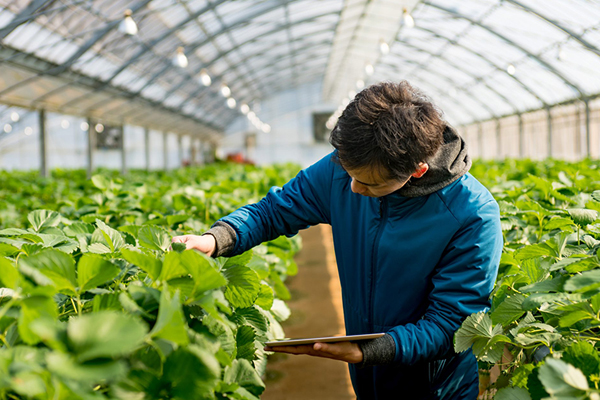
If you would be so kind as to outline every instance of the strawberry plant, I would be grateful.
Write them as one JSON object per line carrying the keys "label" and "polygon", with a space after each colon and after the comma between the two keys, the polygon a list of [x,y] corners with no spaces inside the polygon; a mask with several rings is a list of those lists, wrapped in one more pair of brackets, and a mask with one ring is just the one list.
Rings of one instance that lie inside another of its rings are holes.
{"label": "strawberry plant", "polygon": [[269,339],[284,337],[279,323],[290,315],[284,301],[290,297],[283,281],[297,270],[292,256],[299,250],[299,239],[277,238],[237,257],[212,259],[171,241],[173,235],[203,232],[219,217],[246,203],[258,200],[271,185],[284,183],[297,168],[289,165],[280,169],[231,166],[212,166],[204,169],[176,171],[172,174],[134,172],[125,178],[106,172],[87,181],[81,172],[69,173],[55,170],[53,180],[39,179],[28,173],[2,173],[2,196],[8,200],[0,206],[0,340],[0,399],[7,399],[257,399],[264,389],[263,376],[266,360],[262,345]]}
{"label": "strawberry plant", "polygon": [[493,386],[496,399],[534,400],[545,399],[600,399],[600,354],[598,346],[600,339],[600,226],[598,219],[600,208],[600,176],[597,163],[588,160],[577,163],[570,163],[553,160],[541,162],[507,160],[499,163],[478,163],[471,172],[487,186],[499,202],[505,244],[497,280],[492,296],[492,304],[489,312],[474,314],[467,318],[454,336],[455,351],[472,350],[485,370],[496,364],[500,367],[501,375]]}

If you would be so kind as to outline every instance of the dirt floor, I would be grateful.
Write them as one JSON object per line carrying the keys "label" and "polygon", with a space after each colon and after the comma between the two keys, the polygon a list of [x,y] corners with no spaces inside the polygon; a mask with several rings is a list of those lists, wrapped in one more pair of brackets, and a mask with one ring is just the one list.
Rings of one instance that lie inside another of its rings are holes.
{"label": "dirt floor", "polygon": [[[293,338],[339,335],[345,334],[341,301],[341,293],[333,249],[330,226],[320,225],[301,232],[303,247],[296,257],[299,270],[298,275],[288,279],[287,283],[293,297],[288,303],[292,313],[290,319],[282,324],[287,336]],[[275,353],[269,360],[265,382],[267,387],[260,399],[267,400],[346,400],[355,399],[348,372],[347,364],[337,361],[306,356],[295,356]]]}

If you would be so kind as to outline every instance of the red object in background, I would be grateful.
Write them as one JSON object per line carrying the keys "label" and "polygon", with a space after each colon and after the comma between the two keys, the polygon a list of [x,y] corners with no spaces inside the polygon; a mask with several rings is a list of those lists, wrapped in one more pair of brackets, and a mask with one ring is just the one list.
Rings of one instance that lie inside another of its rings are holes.
{"label": "red object in background", "polygon": [[245,159],[241,151],[236,153],[231,153],[227,155],[226,159],[229,163],[230,162],[241,164],[245,164],[254,165],[254,162],[250,160]]}

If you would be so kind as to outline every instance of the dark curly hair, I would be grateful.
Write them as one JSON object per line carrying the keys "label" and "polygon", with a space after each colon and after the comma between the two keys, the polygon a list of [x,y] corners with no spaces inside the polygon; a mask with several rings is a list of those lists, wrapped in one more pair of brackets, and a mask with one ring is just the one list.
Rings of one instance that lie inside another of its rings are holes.
{"label": "dark curly hair", "polygon": [[443,135],[446,125],[440,112],[425,95],[405,81],[397,83],[384,82],[369,86],[356,95],[344,110],[330,136],[330,142],[337,151],[337,162],[348,169],[376,168],[384,179],[405,179],[417,170],[420,162],[426,162],[437,152],[443,141]]}

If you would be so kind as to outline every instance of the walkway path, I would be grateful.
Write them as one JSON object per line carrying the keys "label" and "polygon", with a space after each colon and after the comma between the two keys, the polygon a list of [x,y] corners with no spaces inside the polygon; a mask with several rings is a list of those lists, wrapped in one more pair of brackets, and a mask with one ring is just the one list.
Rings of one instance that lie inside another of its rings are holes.
{"label": "walkway path", "polygon": [[[298,275],[285,281],[292,294],[292,299],[288,303],[292,312],[290,319],[283,324],[287,337],[308,337],[338,335],[344,335],[341,293],[333,249],[330,226],[320,225],[301,232],[303,247],[296,257],[299,270]],[[267,370],[266,389],[261,400],[351,400],[355,399],[350,382],[347,365],[337,361],[306,356],[296,356],[276,354],[270,358]]]}

